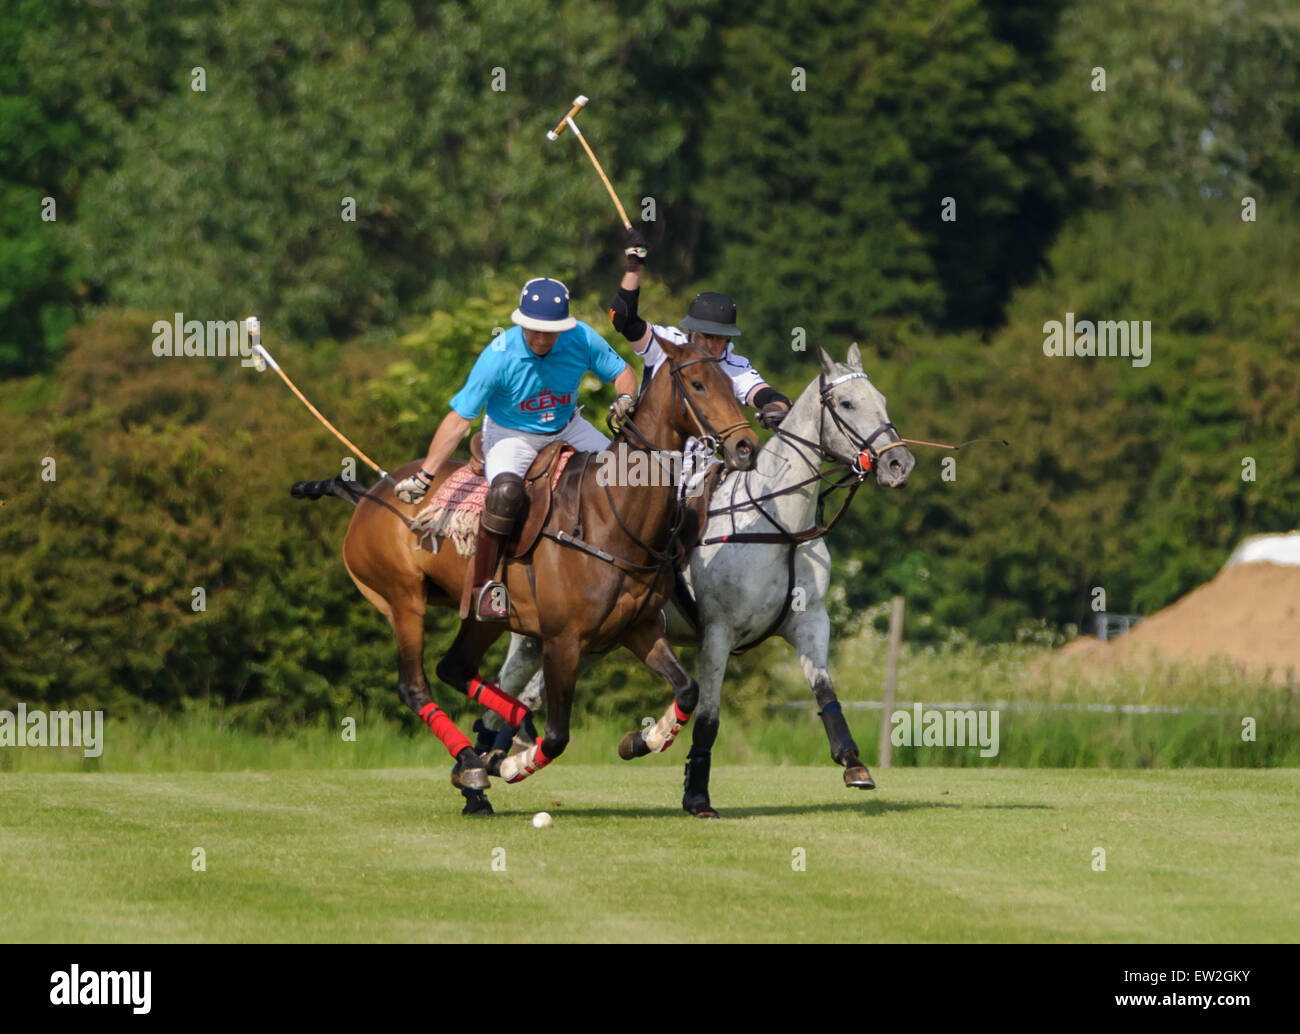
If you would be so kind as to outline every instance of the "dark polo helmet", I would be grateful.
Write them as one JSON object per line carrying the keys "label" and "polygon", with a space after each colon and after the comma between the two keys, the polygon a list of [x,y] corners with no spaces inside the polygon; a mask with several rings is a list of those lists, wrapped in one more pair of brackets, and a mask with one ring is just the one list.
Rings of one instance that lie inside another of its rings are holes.
{"label": "dark polo helmet", "polygon": [[717,292],[702,292],[695,297],[688,308],[687,316],[681,321],[680,328],[686,331],[698,331],[708,335],[732,337],[738,337],[741,333],[736,325],[737,309],[730,296]]}

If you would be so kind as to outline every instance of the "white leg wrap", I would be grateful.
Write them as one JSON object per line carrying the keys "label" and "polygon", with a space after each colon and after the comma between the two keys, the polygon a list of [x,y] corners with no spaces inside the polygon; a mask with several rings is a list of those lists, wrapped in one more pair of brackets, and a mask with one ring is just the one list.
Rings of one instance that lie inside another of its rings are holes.
{"label": "white leg wrap", "polygon": [[539,745],[535,743],[524,750],[509,756],[500,762],[500,776],[509,783],[515,783],[534,773],[550,761],[546,759],[540,766],[537,762]]}
{"label": "white leg wrap", "polygon": [[682,724],[678,719],[675,705],[670,705],[664,715],[648,730],[643,735],[644,741],[653,753],[661,753],[670,746],[682,728]]}

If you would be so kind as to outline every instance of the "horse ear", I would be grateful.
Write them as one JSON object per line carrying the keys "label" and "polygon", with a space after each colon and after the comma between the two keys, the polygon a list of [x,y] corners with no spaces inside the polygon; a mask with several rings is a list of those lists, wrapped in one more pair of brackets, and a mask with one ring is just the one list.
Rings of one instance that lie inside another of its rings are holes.
{"label": "horse ear", "polygon": [[857,342],[853,342],[848,350],[847,359],[847,364],[853,371],[860,372],[864,371],[859,346]]}
{"label": "horse ear", "polygon": [[835,377],[835,362],[822,346],[818,345],[818,351],[822,369],[825,374],[829,379]]}

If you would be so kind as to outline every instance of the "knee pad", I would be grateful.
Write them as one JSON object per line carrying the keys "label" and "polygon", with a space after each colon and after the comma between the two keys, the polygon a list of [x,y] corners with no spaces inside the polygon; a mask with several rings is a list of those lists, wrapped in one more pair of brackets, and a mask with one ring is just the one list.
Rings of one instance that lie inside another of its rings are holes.
{"label": "knee pad", "polygon": [[489,487],[481,520],[484,530],[497,535],[508,535],[513,529],[517,517],[526,497],[524,481],[520,476],[512,473],[504,473],[497,476]]}

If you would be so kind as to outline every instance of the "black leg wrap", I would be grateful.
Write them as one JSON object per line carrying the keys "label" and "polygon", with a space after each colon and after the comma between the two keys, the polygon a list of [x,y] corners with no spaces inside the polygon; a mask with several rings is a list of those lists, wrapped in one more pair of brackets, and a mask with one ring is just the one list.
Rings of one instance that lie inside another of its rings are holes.
{"label": "black leg wrap", "polygon": [[[477,735],[474,750],[481,755],[486,753],[493,749],[499,737],[499,732],[489,729],[481,717],[474,722],[472,729]],[[509,742],[507,738],[507,747]]]}
{"label": "black leg wrap", "polygon": [[495,733],[492,741],[489,745],[489,750],[499,750],[508,752],[515,735],[517,727],[503,723],[501,729]]}
{"label": "black leg wrap", "polygon": [[711,806],[708,789],[711,761],[710,752],[692,749],[685,764],[684,793],[682,803],[683,810],[698,817],[717,818],[717,813]]}
{"label": "black leg wrap", "polygon": [[829,742],[832,759],[838,764],[842,766],[858,762],[858,748],[851,735],[842,713],[841,704],[837,699],[824,706],[819,713],[822,719]]}
{"label": "black leg wrap", "polygon": [[716,714],[711,716],[703,715],[696,718],[692,734],[692,745],[689,756],[701,755],[707,757],[710,753],[716,739],[719,727],[719,718]]}

